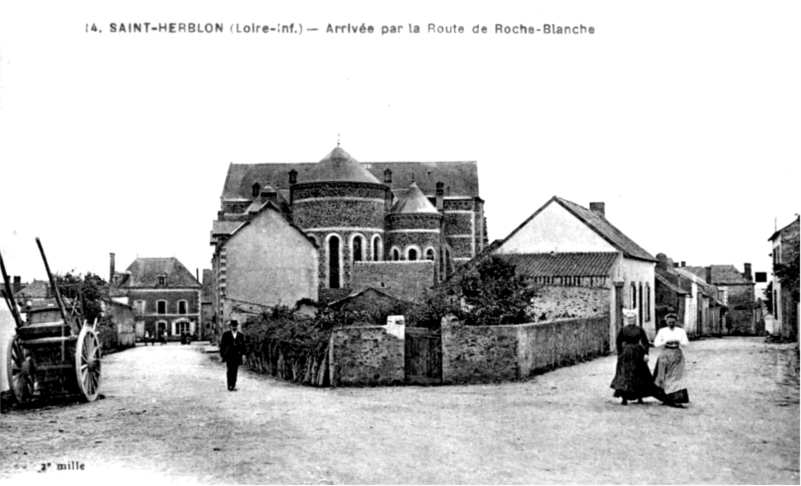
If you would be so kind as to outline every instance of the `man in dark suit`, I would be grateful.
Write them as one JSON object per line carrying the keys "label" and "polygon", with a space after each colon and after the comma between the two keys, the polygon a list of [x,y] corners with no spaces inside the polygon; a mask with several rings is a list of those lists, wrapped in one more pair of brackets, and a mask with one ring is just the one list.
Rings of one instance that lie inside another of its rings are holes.
{"label": "man in dark suit", "polygon": [[224,332],[221,338],[219,350],[222,360],[227,364],[227,383],[229,391],[236,391],[236,385],[238,368],[242,363],[242,357],[246,352],[244,336],[238,329],[238,322],[234,320],[229,321],[230,330]]}

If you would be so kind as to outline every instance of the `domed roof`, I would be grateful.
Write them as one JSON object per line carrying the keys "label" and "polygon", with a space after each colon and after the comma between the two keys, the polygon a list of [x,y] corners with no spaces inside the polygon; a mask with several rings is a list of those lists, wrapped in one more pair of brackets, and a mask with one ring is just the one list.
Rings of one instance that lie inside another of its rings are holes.
{"label": "domed roof", "polygon": [[337,146],[317,164],[311,172],[311,181],[336,181],[363,182],[380,184],[379,180],[374,176],[357,161],[344,150],[341,147]]}
{"label": "domed roof", "polygon": [[415,182],[412,182],[408,189],[401,195],[389,211],[393,214],[408,214],[412,213],[417,214],[425,213],[432,214],[440,214],[437,210],[419,188]]}

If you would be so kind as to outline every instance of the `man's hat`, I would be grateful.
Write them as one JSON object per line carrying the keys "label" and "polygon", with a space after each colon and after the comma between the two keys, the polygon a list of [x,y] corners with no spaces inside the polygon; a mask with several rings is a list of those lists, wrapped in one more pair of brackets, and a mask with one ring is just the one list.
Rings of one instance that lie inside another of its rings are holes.
{"label": "man's hat", "polygon": [[670,318],[678,319],[677,315],[674,313],[669,313],[663,318],[666,320]]}

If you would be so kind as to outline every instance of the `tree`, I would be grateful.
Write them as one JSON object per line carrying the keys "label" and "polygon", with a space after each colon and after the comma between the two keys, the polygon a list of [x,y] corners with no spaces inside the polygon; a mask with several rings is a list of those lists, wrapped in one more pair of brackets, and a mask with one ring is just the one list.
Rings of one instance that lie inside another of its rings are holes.
{"label": "tree", "polygon": [[463,278],[460,285],[466,310],[465,315],[466,323],[472,325],[487,325],[518,324],[530,321],[529,311],[532,299],[538,294],[538,290],[530,281],[528,277],[517,274],[515,266],[499,257],[495,256],[485,260],[478,265],[476,272]]}
{"label": "tree", "polygon": [[774,264],[773,271],[780,282],[783,289],[789,290],[795,302],[799,301],[799,257],[798,246],[796,245],[795,250],[786,263],[780,263]]}
{"label": "tree", "polygon": [[83,317],[90,324],[94,322],[95,318],[101,318],[103,311],[103,300],[108,299],[108,290],[107,283],[100,277],[90,272],[83,276],[72,271],[62,275],[57,275],[56,279],[59,290],[62,296],[69,299],[75,299],[79,302]]}

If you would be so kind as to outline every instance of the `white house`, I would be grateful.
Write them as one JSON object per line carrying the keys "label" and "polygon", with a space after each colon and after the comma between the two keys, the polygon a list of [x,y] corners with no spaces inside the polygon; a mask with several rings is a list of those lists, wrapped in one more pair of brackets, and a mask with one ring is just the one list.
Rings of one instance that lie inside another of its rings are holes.
{"label": "white house", "polygon": [[[655,304],[654,293],[655,258],[629,238],[606,219],[604,203],[590,203],[590,209],[558,197],[554,196],[497,245],[492,253],[499,255],[541,255],[564,256],[552,260],[559,263],[550,270],[554,277],[543,276],[546,269],[540,264],[537,268],[539,281],[549,284],[581,286],[591,285],[606,288],[604,294],[610,318],[610,348],[614,351],[617,332],[622,325],[622,308],[638,308],[638,321],[652,340],[656,332],[654,308]],[[600,269],[606,277],[599,281],[596,275]],[[589,266],[590,257],[595,264]],[[603,269],[598,266],[604,262]]]}

